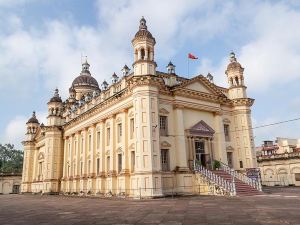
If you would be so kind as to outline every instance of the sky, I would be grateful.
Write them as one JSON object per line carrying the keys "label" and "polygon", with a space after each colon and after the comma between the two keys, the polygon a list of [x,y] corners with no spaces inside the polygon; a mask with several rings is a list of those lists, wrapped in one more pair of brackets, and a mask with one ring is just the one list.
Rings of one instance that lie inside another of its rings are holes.
{"label": "sky", "polygon": [[[300,75],[300,2],[296,0],[286,1],[271,1],[255,0],[249,1],[187,0],[37,0],[0,0],[0,98],[2,102],[0,106],[0,143],[11,143],[21,150],[26,128],[25,124],[35,109],[38,119],[45,124],[47,113],[47,103],[57,86],[64,100],[68,95],[68,89],[74,79],[81,72],[81,55],[87,55],[92,74],[101,84],[105,78],[109,82],[111,75],[115,72],[120,75],[123,64],[131,65],[133,61],[133,53],[131,41],[138,29],[139,21],[142,16],[146,18],[148,28],[156,39],[155,56],[159,71],[165,71],[167,63],[171,60],[176,66],[176,73],[187,78],[187,54],[192,53],[200,58],[190,63],[189,77],[210,72],[214,77],[214,81],[217,85],[228,87],[226,76],[224,72],[229,61],[229,53],[234,50],[238,60],[245,69],[244,74],[248,97],[254,98],[255,102],[252,108],[253,127],[284,121],[300,117],[300,97],[299,93]],[[255,143],[258,147],[263,140],[272,140],[277,137],[300,138],[300,120],[262,128],[254,129]]]}

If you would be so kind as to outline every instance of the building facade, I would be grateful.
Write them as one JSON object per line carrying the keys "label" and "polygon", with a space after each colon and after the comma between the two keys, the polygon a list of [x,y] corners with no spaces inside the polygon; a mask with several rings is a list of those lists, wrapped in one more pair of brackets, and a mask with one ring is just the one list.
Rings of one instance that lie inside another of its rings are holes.
{"label": "building facade", "polygon": [[262,184],[268,186],[292,186],[290,185],[300,186],[300,139],[279,138],[279,136],[275,142],[271,141],[264,141],[264,143],[261,147],[257,148],[257,160],[261,173]]}
{"label": "building facade", "polygon": [[17,194],[21,191],[20,188],[22,179],[21,179],[22,177],[20,173],[19,174],[9,173],[0,173],[0,194]]}
{"label": "building facade", "polygon": [[178,192],[191,192],[195,183],[195,177],[192,169],[193,161],[197,160],[209,169],[214,160],[219,160],[237,170],[256,167],[256,163],[251,120],[251,107],[254,100],[247,97],[242,67],[236,58],[234,53],[230,53],[230,61],[225,72],[228,79],[228,88],[220,87],[214,84],[212,75],[198,75],[189,80],[175,73],[175,66],[171,62],[167,65],[166,72],[157,71],[155,59],[155,39],[147,29],[146,20],[142,18],[137,32],[132,41],[134,59],[131,71],[125,64],[120,79],[114,72],[110,86],[105,80],[99,87],[97,80],[91,76],[87,60],[82,65],[82,70],[79,76],[75,78],[69,90],[69,98],[63,102],[56,89],[53,96],[48,103],[48,125],[40,124],[34,113],[27,123],[27,134],[24,143],[24,164],[22,186],[22,192],[67,192],[104,193],[151,196],[162,196],[167,189],[176,187]]}

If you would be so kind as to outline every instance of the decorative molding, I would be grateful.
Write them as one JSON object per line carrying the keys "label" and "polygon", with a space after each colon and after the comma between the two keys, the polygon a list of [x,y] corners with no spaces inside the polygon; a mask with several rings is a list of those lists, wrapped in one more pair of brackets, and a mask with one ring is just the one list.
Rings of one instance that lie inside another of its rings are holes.
{"label": "decorative molding", "polygon": [[43,152],[40,152],[38,156],[38,160],[43,160],[45,157]]}
{"label": "decorative molding", "polygon": [[122,118],[120,116],[118,117],[117,117],[116,121],[117,123],[121,123],[122,122]]}
{"label": "decorative molding", "polygon": [[227,146],[226,149],[226,151],[234,151],[234,148],[231,146]]}
{"label": "decorative molding", "polygon": [[164,108],[160,108],[162,109],[159,109],[159,114],[168,115],[169,113],[169,111]]}
{"label": "decorative molding", "polygon": [[170,148],[171,146],[171,144],[166,141],[164,141],[159,145],[162,147]]}
{"label": "decorative molding", "polygon": [[228,118],[224,118],[223,121],[223,123],[228,124],[232,122],[228,119]]}
{"label": "decorative molding", "polygon": [[133,110],[131,110],[128,116],[129,117],[133,117],[134,115],[134,114]]}

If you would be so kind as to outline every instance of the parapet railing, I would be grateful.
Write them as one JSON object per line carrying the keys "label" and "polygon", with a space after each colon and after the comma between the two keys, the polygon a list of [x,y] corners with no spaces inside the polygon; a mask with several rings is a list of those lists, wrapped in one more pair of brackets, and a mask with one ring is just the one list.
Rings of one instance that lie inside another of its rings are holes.
{"label": "parapet railing", "polygon": [[220,161],[221,166],[220,169],[221,169],[232,176],[240,180],[245,183],[258,190],[258,191],[262,191],[262,188],[261,183],[259,178],[257,179],[253,179],[249,177],[244,174],[237,171],[233,169],[227,165],[221,162]]}
{"label": "parapet railing", "polygon": [[195,161],[194,162],[194,171],[199,173],[209,180],[209,181],[215,185],[216,185],[228,192],[231,196],[235,196],[236,195],[236,191],[235,184],[234,176],[232,176],[232,181],[229,181],[224,179],[220,176],[207,169],[200,164]]}

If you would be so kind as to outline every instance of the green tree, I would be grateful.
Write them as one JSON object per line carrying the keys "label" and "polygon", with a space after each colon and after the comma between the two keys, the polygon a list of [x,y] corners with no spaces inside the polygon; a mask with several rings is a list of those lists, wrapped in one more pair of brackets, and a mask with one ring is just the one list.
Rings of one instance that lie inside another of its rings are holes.
{"label": "green tree", "polygon": [[0,173],[18,173],[22,172],[23,160],[23,151],[18,150],[14,148],[14,145],[10,144],[3,144],[5,145],[0,144]]}

